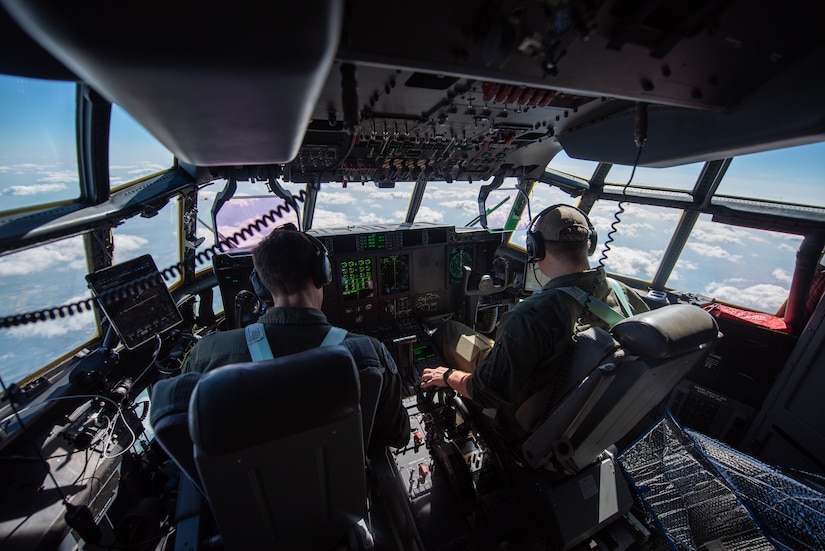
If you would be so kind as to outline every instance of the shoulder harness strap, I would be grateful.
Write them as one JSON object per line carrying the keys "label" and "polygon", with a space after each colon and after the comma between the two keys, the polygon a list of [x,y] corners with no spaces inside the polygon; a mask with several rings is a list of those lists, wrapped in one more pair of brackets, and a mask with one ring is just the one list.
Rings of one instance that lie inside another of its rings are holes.
{"label": "shoulder harness strap", "polygon": [[613,279],[608,277],[607,281],[617,296],[618,299],[626,317],[630,317],[634,314],[629,304],[627,297],[625,293],[617,281]]}
{"label": "shoulder harness strap", "polygon": [[320,345],[321,347],[325,346],[338,345],[343,341],[347,334],[347,330],[335,326],[331,326],[324,339]]}
{"label": "shoulder harness strap", "polygon": [[570,287],[561,287],[557,289],[565,292],[586,307],[590,311],[604,321],[611,327],[626,317],[611,308],[605,303],[596,297],[587,293],[578,287],[572,286]]}
{"label": "shoulder harness strap", "polygon": [[273,358],[273,354],[270,346],[267,340],[263,325],[260,323],[253,323],[244,328],[247,346],[253,361],[259,361]]}
{"label": "shoulder harness strap", "polygon": [[[244,328],[247,346],[253,361],[257,361],[271,359],[274,357],[270,346],[267,340],[263,325],[260,323],[253,323]],[[340,344],[346,336],[347,330],[332,325],[319,346],[331,346]]]}

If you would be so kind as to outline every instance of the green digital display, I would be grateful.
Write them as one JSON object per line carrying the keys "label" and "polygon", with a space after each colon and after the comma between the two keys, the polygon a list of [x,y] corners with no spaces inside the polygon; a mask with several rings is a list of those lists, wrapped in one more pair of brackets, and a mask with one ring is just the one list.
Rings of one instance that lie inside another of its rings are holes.
{"label": "green digital display", "polygon": [[362,298],[366,298],[374,296],[374,281],[372,261],[370,258],[344,261],[340,262],[342,298],[344,300],[354,300]]}
{"label": "green digital display", "polygon": [[381,266],[380,278],[382,293],[384,295],[404,292],[408,292],[410,288],[409,259],[407,255],[398,255],[381,258],[380,262]]}
{"label": "green digital display", "polygon": [[413,353],[414,361],[417,362],[423,361],[432,358],[436,356],[435,350],[431,346],[427,344],[423,344],[421,345],[413,346]]}
{"label": "green digital display", "polygon": [[468,250],[457,248],[451,248],[449,254],[449,261],[448,265],[449,271],[449,280],[450,284],[455,284],[463,282],[464,272],[464,266],[473,266],[473,260],[472,255]]}
{"label": "green digital display", "polygon": [[386,238],[385,234],[381,233],[373,233],[371,234],[367,234],[363,236],[363,246],[364,250],[371,250],[384,249],[386,245]]}

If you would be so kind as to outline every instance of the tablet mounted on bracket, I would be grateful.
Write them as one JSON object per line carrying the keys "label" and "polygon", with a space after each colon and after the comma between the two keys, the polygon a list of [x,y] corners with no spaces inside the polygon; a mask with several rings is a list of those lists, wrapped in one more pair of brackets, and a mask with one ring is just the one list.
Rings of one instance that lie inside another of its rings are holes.
{"label": "tablet mounted on bracket", "polygon": [[108,267],[86,276],[87,281],[94,297],[122,342],[130,350],[134,349],[181,323],[183,319],[151,256],[147,254],[113,266]]}

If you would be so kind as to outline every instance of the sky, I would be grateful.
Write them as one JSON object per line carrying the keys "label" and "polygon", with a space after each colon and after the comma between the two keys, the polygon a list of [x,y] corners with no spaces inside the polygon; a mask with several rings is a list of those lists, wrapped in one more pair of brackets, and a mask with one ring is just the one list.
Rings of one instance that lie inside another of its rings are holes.
{"label": "sky", "polygon": [[[7,211],[75,199],[79,194],[74,141],[74,84],[36,81],[0,76],[0,210]],[[772,313],[787,296],[800,237],[726,226],[701,216],[667,286]],[[7,316],[84,300],[90,295],[85,281],[85,256],[81,238],[73,238],[0,257],[0,315]],[[622,213],[615,202],[599,202],[590,214],[602,243],[591,261],[603,263],[609,271],[651,281],[681,213],[672,209],[626,205]],[[721,186],[719,193],[825,206],[822,178],[825,168],[825,143],[735,158]],[[52,322],[32,324],[0,331],[0,375],[12,381],[85,342],[93,328],[92,315],[87,312]],[[379,189],[371,184],[323,184],[318,198],[313,227],[320,228],[403,222],[413,185],[401,182],[393,189]],[[111,134],[111,186],[116,187],[171,166],[173,156],[115,106]],[[133,218],[115,229],[115,263],[149,252],[161,269],[177,262],[177,203],[170,204],[152,219]],[[479,184],[430,182],[416,220],[463,227],[478,215],[477,197]],[[668,169],[639,169],[634,177],[634,184],[689,190],[702,165],[690,165]],[[213,244],[210,209],[223,183],[217,182],[199,193],[199,236],[206,238],[200,250]],[[576,199],[538,183],[529,204],[533,214],[557,202],[575,204]],[[505,205],[489,217],[491,227],[501,227],[515,195],[514,182],[508,182],[488,200],[488,207],[507,197]],[[561,153],[549,166],[588,178],[596,163],[571,159]],[[262,184],[239,184],[238,197],[268,194]],[[625,184],[631,168],[615,167],[607,177],[610,183]],[[228,228],[239,227],[244,220],[229,215],[224,222]],[[515,232],[514,241],[522,245],[524,232]],[[611,246],[601,260],[605,240]],[[301,186],[285,185],[295,194]]]}

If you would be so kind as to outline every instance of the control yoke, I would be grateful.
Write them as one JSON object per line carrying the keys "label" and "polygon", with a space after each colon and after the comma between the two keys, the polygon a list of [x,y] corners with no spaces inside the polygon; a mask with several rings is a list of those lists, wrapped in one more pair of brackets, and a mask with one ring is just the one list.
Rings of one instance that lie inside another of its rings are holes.
{"label": "control yoke", "polygon": [[509,285],[501,285],[495,283],[492,275],[486,274],[482,274],[473,270],[468,266],[464,266],[463,288],[465,295],[491,295],[502,291],[506,289]]}

